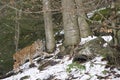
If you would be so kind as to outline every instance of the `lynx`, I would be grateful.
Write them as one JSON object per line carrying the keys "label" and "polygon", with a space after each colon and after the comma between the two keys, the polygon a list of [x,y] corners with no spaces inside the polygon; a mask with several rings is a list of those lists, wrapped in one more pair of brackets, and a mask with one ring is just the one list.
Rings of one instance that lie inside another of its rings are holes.
{"label": "lynx", "polygon": [[43,42],[39,40],[35,41],[32,45],[26,47],[21,50],[17,51],[13,56],[13,58],[15,61],[13,66],[13,70],[17,72],[19,71],[20,67],[20,65],[24,64],[27,59],[30,61],[30,65],[31,63],[32,65],[33,61],[32,62],[33,58],[39,55],[43,52],[44,46]]}

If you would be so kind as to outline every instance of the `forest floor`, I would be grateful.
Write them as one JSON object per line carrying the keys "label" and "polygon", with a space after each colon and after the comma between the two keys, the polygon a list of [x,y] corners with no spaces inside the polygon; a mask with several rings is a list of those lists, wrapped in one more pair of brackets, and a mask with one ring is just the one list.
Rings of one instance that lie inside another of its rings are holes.
{"label": "forest floor", "polygon": [[[47,58],[46,57],[45,61],[52,61],[54,64],[47,65],[47,66],[42,69],[43,68],[39,68],[40,64],[38,64],[39,57],[35,59],[34,60],[35,65],[38,65],[35,67],[29,68],[29,64],[31,64],[28,62],[21,66],[21,69],[23,69],[23,71],[9,77],[2,79],[0,80],[120,80],[120,69],[119,69],[114,66],[111,67],[107,65],[107,61],[103,60],[103,57],[99,55],[97,56],[93,59],[84,63],[80,64],[76,63],[72,63],[72,60],[74,59],[69,59],[69,56],[64,56],[64,58],[62,59],[58,59],[53,57]],[[86,38],[82,38],[80,44],[83,44],[97,37],[90,37],[90,36]],[[109,42],[112,38],[111,36],[104,36],[102,37],[105,41]],[[55,53],[52,54],[57,54],[59,51],[59,49],[56,49]],[[104,44],[104,46],[108,45],[106,44],[108,43]],[[62,44],[57,44],[60,45]]]}

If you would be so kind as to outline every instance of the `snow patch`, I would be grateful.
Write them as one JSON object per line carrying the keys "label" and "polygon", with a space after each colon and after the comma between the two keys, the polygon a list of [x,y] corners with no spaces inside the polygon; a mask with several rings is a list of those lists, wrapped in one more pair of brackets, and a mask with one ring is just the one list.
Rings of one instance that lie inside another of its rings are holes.
{"label": "snow patch", "polygon": [[[102,80],[102,79],[98,79],[98,76],[103,76],[103,77],[111,73],[108,72],[107,74],[102,73],[105,71],[110,71],[110,68],[105,68],[105,67],[107,63],[107,61],[102,61],[103,57],[102,57],[98,55],[98,56],[94,58],[94,59],[82,64],[83,65],[84,65],[86,69],[84,70],[72,69],[72,71],[68,73],[66,70],[69,64],[72,64],[72,59],[69,60],[69,57],[64,57],[63,59],[59,59],[59,63],[53,66],[49,66],[47,67],[43,70],[42,71],[38,70],[38,67],[30,68],[28,68],[28,67],[30,63],[28,62],[24,64],[24,65],[20,67],[25,70],[21,73],[16,74],[18,75],[14,75],[10,77],[3,79],[1,80],[19,80],[23,77],[25,76],[29,76],[28,79],[24,79],[27,80],[34,80],[38,79],[43,80],[50,78],[50,76],[53,76],[54,78],[53,80],[57,79],[64,80],[69,78],[69,80]],[[80,44],[83,44],[89,41],[90,40],[97,38],[94,36],[92,37],[90,36],[86,38],[82,38]],[[106,80],[120,80],[120,77],[115,77],[114,73],[113,75],[112,73],[110,77],[109,75],[108,78]],[[108,42],[113,38],[110,36],[104,36],[102,37],[105,41],[109,41]],[[119,74],[120,76],[120,70],[119,70],[115,68],[114,67],[114,72],[115,70],[116,74]],[[57,54],[59,51],[60,50],[55,50],[57,51],[53,54]],[[53,59],[57,61],[58,59]],[[36,62],[36,61],[37,60],[33,61]],[[75,79],[72,79],[73,78]],[[103,79],[104,80],[106,79]]]}

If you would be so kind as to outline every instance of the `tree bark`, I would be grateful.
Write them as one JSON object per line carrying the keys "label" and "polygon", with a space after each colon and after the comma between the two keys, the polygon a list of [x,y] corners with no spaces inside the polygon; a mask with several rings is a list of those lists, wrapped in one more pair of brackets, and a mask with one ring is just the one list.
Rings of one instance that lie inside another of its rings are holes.
{"label": "tree bark", "polygon": [[55,48],[55,41],[53,32],[53,28],[52,17],[51,9],[50,0],[43,0],[43,4],[44,18],[45,30],[46,40],[46,44],[47,52],[53,52]]}
{"label": "tree bark", "polygon": [[77,21],[76,10],[75,9],[74,0],[62,0],[62,4],[63,14],[63,21],[64,31],[65,35],[64,33],[65,37],[64,35],[65,40],[64,43],[66,46],[74,45],[77,45],[80,41],[79,29]]}
{"label": "tree bark", "polygon": [[[111,23],[112,27],[117,27],[117,19],[114,17],[117,17],[117,10],[116,12],[117,7],[115,2],[113,1],[111,5],[111,11],[112,9],[111,15],[109,19],[111,20]],[[113,41],[114,45],[112,46],[119,46],[119,37],[118,34],[119,36],[118,31],[120,30],[114,29],[113,30]]]}
{"label": "tree bark", "polygon": [[[15,51],[18,51],[19,44],[20,34],[20,25],[19,21],[21,18],[21,10],[19,11],[16,10],[16,14],[15,25]],[[11,4],[16,7],[16,2],[15,4],[14,0],[12,0]]]}
{"label": "tree bark", "polygon": [[90,35],[91,35],[92,32],[91,31],[89,26],[88,25],[88,24],[85,19],[86,17],[84,10],[84,8],[82,0],[75,0],[77,11],[78,19],[78,23],[80,31],[81,38],[82,37],[86,37]]}

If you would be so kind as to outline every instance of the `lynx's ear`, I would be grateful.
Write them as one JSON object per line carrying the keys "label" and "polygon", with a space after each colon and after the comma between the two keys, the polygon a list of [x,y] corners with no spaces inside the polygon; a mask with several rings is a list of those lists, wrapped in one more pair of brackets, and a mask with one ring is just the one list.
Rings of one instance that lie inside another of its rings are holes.
{"label": "lynx's ear", "polygon": [[42,42],[42,40],[38,39],[35,41],[35,44],[41,44]]}
{"label": "lynx's ear", "polygon": [[37,43],[42,42],[42,41],[43,40],[37,39],[36,43],[37,41]]}

